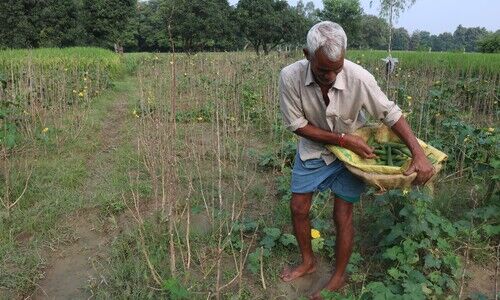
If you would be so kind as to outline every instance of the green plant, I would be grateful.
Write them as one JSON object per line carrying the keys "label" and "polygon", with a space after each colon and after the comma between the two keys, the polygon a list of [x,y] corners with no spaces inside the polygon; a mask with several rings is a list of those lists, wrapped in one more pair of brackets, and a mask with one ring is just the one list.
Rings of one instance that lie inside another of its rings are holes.
{"label": "green plant", "polygon": [[407,192],[393,190],[375,199],[378,203],[384,205],[386,209],[381,211],[376,208],[381,206],[374,206],[369,214],[376,214],[373,225],[372,233],[374,240],[379,240],[378,244],[380,256],[379,261],[385,270],[370,283],[363,292],[363,297],[373,298],[388,297],[409,297],[413,299],[422,299],[432,297],[443,297],[447,292],[456,290],[457,286],[455,281],[460,269],[460,259],[454,252],[452,245],[457,237],[457,230],[453,223],[443,217],[436,211],[430,208],[431,197],[426,193],[418,189]]}
{"label": "green plant", "polygon": [[188,290],[184,287],[182,285],[177,278],[169,278],[164,281],[163,285],[163,289],[164,289],[169,292],[170,299],[176,300],[187,299],[191,299],[191,297]]}

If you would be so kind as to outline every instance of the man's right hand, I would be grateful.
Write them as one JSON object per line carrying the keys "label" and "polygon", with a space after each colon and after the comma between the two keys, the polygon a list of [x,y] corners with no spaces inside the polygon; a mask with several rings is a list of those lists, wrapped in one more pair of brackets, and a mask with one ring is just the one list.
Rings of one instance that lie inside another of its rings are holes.
{"label": "man's right hand", "polygon": [[374,148],[369,146],[361,137],[355,135],[347,134],[343,137],[344,139],[344,147],[354,152],[363,158],[367,159],[371,159],[376,158],[376,156],[373,152]]}

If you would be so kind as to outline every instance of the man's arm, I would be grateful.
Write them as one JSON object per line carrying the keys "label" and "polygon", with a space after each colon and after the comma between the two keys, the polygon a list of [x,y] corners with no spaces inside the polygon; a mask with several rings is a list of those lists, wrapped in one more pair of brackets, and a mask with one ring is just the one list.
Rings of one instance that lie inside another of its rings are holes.
{"label": "man's arm", "polygon": [[[341,135],[336,133],[331,132],[321,129],[310,124],[309,124],[296,130],[293,132],[310,140],[326,144],[340,145]],[[373,152],[373,148],[369,147],[363,139],[359,137],[354,135],[347,134],[343,136],[343,140],[344,147],[356,153],[364,158],[375,158],[376,156]]]}
{"label": "man's arm", "polygon": [[409,175],[417,171],[417,176],[413,182],[413,184],[418,185],[423,185],[431,178],[434,173],[434,169],[433,167],[427,158],[423,150],[412,131],[405,118],[402,115],[399,119],[391,128],[396,135],[407,145],[412,154],[412,162],[409,168],[405,171],[404,175]]}

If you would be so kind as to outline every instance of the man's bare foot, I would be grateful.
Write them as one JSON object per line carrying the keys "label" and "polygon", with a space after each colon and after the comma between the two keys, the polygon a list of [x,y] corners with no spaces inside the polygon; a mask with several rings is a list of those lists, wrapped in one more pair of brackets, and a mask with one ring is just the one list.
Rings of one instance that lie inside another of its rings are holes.
{"label": "man's bare foot", "polygon": [[288,282],[293,280],[304,275],[312,273],[316,271],[316,267],[314,262],[310,263],[303,263],[294,268],[289,267],[285,267],[285,268],[280,275],[280,277],[284,282]]}
{"label": "man's bare foot", "polygon": [[346,285],[346,277],[340,277],[332,276],[332,277],[328,283],[321,289],[312,294],[309,298],[311,300],[320,300],[323,298],[319,295],[323,289],[325,289],[329,291],[337,291],[339,290]]}

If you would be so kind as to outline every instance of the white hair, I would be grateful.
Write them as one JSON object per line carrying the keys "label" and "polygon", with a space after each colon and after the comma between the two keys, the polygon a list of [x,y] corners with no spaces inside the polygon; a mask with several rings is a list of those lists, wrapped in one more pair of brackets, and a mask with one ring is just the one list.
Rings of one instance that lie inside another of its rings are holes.
{"label": "white hair", "polygon": [[307,48],[311,56],[314,55],[318,49],[322,49],[324,53],[330,60],[335,61],[340,59],[347,46],[347,37],[343,29],[339,24],[329,21],[324,21],[316,24],[308,31],[307,38]]}

